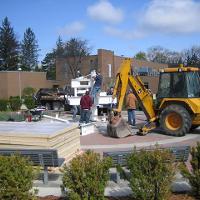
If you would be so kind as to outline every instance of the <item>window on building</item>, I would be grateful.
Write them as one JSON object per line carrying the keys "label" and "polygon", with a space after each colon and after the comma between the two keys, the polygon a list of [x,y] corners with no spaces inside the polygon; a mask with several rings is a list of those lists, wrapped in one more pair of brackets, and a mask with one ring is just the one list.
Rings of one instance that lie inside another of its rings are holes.
{"label": "window on building", "polygon": [[149,83],[148,82],[144,82],[144,86],[148,89],[149,89]]}
{"label": "window on building", "polygon": [[144,66],[137,68],[134,69],[137,71],[136,73],[141,76],[158,76],[159,74],[158,70],[154,69],[150,67]]}

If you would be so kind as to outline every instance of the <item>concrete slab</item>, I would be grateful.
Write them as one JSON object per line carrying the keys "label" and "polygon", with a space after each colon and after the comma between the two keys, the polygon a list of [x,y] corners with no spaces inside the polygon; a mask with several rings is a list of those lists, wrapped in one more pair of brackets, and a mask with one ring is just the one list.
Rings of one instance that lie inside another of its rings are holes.
{"label": "concrete slab", "polygon": [[80,149],[80,130],[78,127],[78,123],[74,123],[46,122],[0,122],[0,148],[5,149],[56,149],[60,158],[71,159]]}
{"label": "concrete slab", "polygon": [[29,135],[33,135],[36,137],[49,137],[54,136],[62,131],[70,130],[71,129],[76,128],[78,127],[78,123],[70,123],[52,122],[0,122],[0,136],[3,135],[24,135],[28,136]]}

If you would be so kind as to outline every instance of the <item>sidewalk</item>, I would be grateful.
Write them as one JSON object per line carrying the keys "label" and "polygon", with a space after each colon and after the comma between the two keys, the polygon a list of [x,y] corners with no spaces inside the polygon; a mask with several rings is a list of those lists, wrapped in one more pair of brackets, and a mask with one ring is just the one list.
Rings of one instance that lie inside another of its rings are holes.
{"label": "sidewalk", "polygon": [[[59,176],[56,177],[58,178],[52,177],[54,176],[49,177],[49,183],[46,185],[45,186],[41,180],[36,180],[34,183],[34,189],[38,189],[38,193],[37,195],[41,197],[48,196],[46,195],[62,196],[62,194],[60,186],[62,183],[62,179],[61,175]],[[106,188],[105,189],[105,193],[104,191],[105,196],[111,196],[116,197],[123,196],[127,196],[131,194],[131,189],[128,184],[128,182],[122,179],[121,179],[119,183],[118,184],[113,181],[108,181],[108,184]],[[172,191],[174,192],[181,193],[190,191],[191,188],[187,181],[183,179],[183,177],[179,174],[177,174],[176,177],[175,181],[173,181],[172,186]]]}

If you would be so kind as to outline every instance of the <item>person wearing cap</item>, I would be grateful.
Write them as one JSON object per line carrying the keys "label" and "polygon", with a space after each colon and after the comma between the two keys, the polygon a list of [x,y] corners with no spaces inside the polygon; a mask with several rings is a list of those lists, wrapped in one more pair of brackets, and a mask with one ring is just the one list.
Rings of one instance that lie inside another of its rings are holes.
{"label": "person wearing cap", "polygon": [[89,123],[90,115],[91,111],[90,113],[90,110],[92,106],[92,99],[89,94],[89,91],[87,91],[86,90],[85,95],[82,96],[80,102],[81,111],[80,115],[81,113],[80,119],[80,123]]}
{"label": "person wearing cap", "polygon": [[126,105],[128,116],[128,121],[129,125],[134,126],[135,126],[135,117],[136,101],[137,99],[136,98],[131,89],[130,91],[129,89],[128,94],[126,100]]}

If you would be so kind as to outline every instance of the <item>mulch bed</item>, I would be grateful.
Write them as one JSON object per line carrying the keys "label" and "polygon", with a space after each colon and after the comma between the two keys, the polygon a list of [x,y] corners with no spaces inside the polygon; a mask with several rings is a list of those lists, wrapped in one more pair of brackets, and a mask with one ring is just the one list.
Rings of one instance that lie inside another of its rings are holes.
{"label": "mulch bed", "polygon": [[[192,197],[185,194],[173,194],[170,198],[169,200],[194,200],[196,199]],[[37,200],[64,200],[64,198],[57,197],[53,196],[47,196],[45,197],[41,197]],[[133,200],[129,197],[107,197],[107,200]]]}

